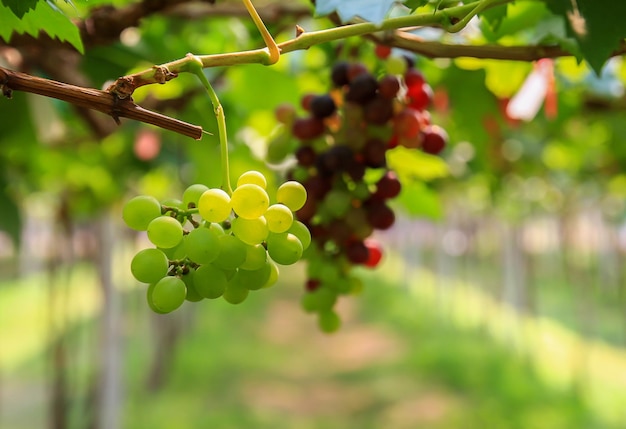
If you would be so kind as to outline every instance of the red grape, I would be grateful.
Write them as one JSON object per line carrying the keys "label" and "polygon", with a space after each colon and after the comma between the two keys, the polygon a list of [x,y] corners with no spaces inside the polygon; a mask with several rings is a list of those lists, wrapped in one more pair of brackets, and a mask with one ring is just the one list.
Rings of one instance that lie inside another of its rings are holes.
{"label": "red grape", "polygon": [[324,132],[324,125],[323,121],[317,118],[311,117],[305,118],[299,118],[294,121],[292,128],[292,132],[295,137],[301,140],[309,140],[321,136]]}
{"label": "red grape", "polygon": [[448,140],[448,136],[445,130],[439,126],[435,125],[430,125],[425,128],[422,133],[423,135],[423,139],[421,147],[424,152],[435,155],[439,154],[445,147]]}
{"label": "red grape", "polygon": [[392,99],[396,97],[400,88],[400,82],[396,76],[392,75],[386,75],[380,79],[379,84],[379,94],[383,97],[388,99]]}

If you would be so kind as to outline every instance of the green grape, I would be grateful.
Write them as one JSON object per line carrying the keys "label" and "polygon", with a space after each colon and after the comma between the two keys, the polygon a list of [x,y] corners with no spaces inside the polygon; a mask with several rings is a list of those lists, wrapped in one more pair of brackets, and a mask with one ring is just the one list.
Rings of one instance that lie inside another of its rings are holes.
{"label": "green grape", "polygon": [[173,198],[169,198],[171,199],[165,199],[160,202],[162,206],[165,206],[180,209],[186,209],[186,208],[181,200]]}
{"label": "green grape", "polygon": [[327,287],[320,287],[314,291],[310,293],[315,301],[315,305],[316,311],[320,312],[325,311],[331,310],[334,306],[337,300],[337,295],[334,291]]}
{"label": "green grape", "polygon": [[206,264],[199,267],[195,272],[193,276],[193,283],[195,288],[199,295],[209,299],[215,299],[223,295],[228,282],[226,274],[224,271],[210,264]]}
{"label": "green grape", "polygon": [[223,298],[228,302],[232,304],[239,304],[243,302],[248,297],[249,293],[249,289],[242,285],[236,280],[238,276],[234,275],[236,276],[229,282],[223,295]]}
{"label": "green grape", "polygon": [[307,198],[306,190],[302,184],[296,181],[287,181],[280,186],[277,191],[277,201],[285,205],[293,212],[297,211],[303,207]]}
{"label": "green grape", "polygon": [[157,283],[153,283],[148,286],[146,293],[146,297],[148,305],[153,312],[160,314],[165,314],[166,312],[161,310],[154,305],[153,299],[152,297],[153,291]]}
{"label": "green grape", "polygon": [[307,313],[314,313],[318,311],[317,303],[317,299],[315,295],[312,293],[305,293],[302,297],[300,301],[300,304],[303,310]]}
{"label": "green grape", "polygon": [[271,233],[267,240],[267,247],[268,253],[273,260],[279,264],[284,265],[291,265],[301,259],[303,251],[303,247],[302,244],[295,235],[288,233],[275,234]]}
{"label": "green grape", "polygon": [[268,259],[262,268],[250,271],[246,270],[240,268],[235,275],[236,279],[232,281],[235,281],[250,290],[257,290],[262,288],[267,282],[269,280],[272,269],[271,267],[271,263]]}
{"label": "green grape", "polygon": [[169,268],[169,264],[167,256],[161,251],[158,249],[150,248],[139,251],[132,259],[130,268],[133,275],[138,281],[145,283],[155,283],[162,278],[166,276]]}
{"label": "green grape", "polygon": [[253,270],[260,269],[264,265],[267,258],[267,254],[266,250],[262,244],[257,244],[255,245],[246,245],[246,258],[243,264],[239,268],[247,270]]}
{"label": "green grape", "polygon": [[347,213],[351,206],[351,199],[350,194],[340,190],[332,189],[326,196],[324,202],[324,207],[333,217],[338,218],[343,218],[346,213]]}
{"label": "green grape", "polygon": [[265,176],[261,173],[257,171],[248,171],[242,174],[238,179],[237,184],[237,188],[245,184],[254,184],[259,186],[265,190],[267,186],[267,182]]}
{"label": "green grape", "polygon": [[288,231],[294,220],[292,211],[285,205],[279,203],[269,206],[264,216],[267,221],[267,225],[270,232],[276,233],[280,233]]}
{"label": "green grape", "polygon": [[175,246],[171,248],[159,248],[167,257],[170,260],[177,260],[184,259],[187,255],[184,243],[185,239],[183,236],[183,240]]}
{"label": "green grape", "polygon": [[165,313],[168,313],[180,307],[184,302],[186,295],[186,287],[184,282],[180,278],[170,276],[160,279],[154,286],[151,296],[154,307]]}
{"label": "green grape", "polygon": [[219,236],[220,248],[220,252],[217,258],[214,262],[216,266],[224,270],[234,270],[243,264],[246,258],[246,245],[236,237],[232,235]]}
{"label": "green grape", "polygon": [[142,231],[147,230],[148,224],[154,219],[161,215],[161,205],[158,200],[150,196],[136,196],[126,203],[123,208],[122,217],[127,226],[135,230]]}
{"label": "green grape", "polygon": [[263,215],[269,206],[269,198],[265,190],[260,186],[253,184],[244,184],[244,185],[237,187],[234,191],[231,198],[232,208],[239,217],[246,219],[253,219],[258,218]]}
{"label": "green grape", "polygon": [[318,325],[321,331],[328,333],[336,332],[341,326],[341,321],[337,313],[331,310],[326,310],[328,311],[323,311],[318,314]]}
{"label": "green grape", "polygon": [[288,232],[296,236],[300,241],[303,247],[303,250],[306,250],[309,246],[311,242],[311,234],[309,230],[306,225],[301,222],[295,219]]}
{"label": "green grape", "polygon": [[206,190],[200,197],[198,203],[199,214],[207,221],[212,222],[223,222],[231,215],[231,198],[226,192],[217,188]]}
{"label": "green grape", "polygon": [[219,236],[213,231],[207,228],[198,228],[191,231],[184,239],[184,243],[187,255],[192,261],[198,264],[206,264],[214,261],[217,257],[220,251]]}
{"label": "green grape", "polygon": [[195,270],[192,268],[190,268],[190,271],[186,274],[182,276],[182,279],[185,284],[186,288],[186,295],[185,300],[192,302],[198,302],[205,298],[201,295],[200,295],[195,286],[193,276],[194,278]]}
{"label": "green grape", "polygon": [[224,228],[220,225],[222,224],[211,222],[204,222],[203,226],[208,229],[215,233],[217,236],[224,235],[225,233]]}
{"label": "green grape", "polygon": [[279,268],[277,264],[273,261],[270,258],[268,261],[270,265],[270,274],[268,279],[262,287],[263,288],[267,288],[271,287],[276,284],[277,281],[279,276]]}
{"label": "green grape", "polygon": [[161,216],[151,221],[148,226],[147,233],[149,240],[158,247],[163,248],[173,248],[181,242],[183,238],[183,228],[179,221],[169,216]]}
{"label": "green grape", "polygon": [[385,67],[388,74],[397,75],[403,75],[407,69],[407,61],[403,57],[392,55],[386,59],[385,63]]}
{"label": "green grape", "polygon": [[232,231],[241,241],[249,245],[261,244],[267,237],[269,233],[266,219],[262,216],[254,219],[246,219],[239,217],[234,219],[231,224]]}
{"label": "green grape", "polygon": [[364,286],[363,282],[360,278],[356,277],[351,277],[350,280],[350,284],[351,288],[350,289],[350,293],[356,295],[362,293]]}
{"label": "green grape", "polygon": [[[191,184],[183,193],[183,200],[182,200],[184,208],[197,207],[200,198],[203,193],[209,189],[208,187],[202,184]],[[193,204],[192,206],[189,204]]]}

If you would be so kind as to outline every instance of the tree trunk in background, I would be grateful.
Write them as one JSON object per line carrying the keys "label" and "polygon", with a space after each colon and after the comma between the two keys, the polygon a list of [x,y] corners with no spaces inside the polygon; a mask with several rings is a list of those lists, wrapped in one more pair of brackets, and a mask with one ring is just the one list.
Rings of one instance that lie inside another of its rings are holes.
{"label": "tree trunk in background", "polygon": [[116,429],[120,427],[121,387],[121,361],[122,357],[121,330],[121,322],[122,318],[119,293],[114,286],[112,275],[112,262],[113,248],[117,235],[110,215],[107,213],[99,219],[98,227],[100,250],[97,256],[97,268],[102,292],[103,302],[101,318],[100,369],[99,380],[96,398],[97,404],[95,412],[96,429]]}
{"label": "tree trunk in background", "polygon": [[166,315],[162,315],[154,313],[151,316],[155,330],[156,339],[154,351],[153,359],[146,381],[146,386],[148,390],[155,391],[161,388],[166,381],[167,373],[175,354],[177,343],[182,329],[182,322],[181,315],[171,313]]}

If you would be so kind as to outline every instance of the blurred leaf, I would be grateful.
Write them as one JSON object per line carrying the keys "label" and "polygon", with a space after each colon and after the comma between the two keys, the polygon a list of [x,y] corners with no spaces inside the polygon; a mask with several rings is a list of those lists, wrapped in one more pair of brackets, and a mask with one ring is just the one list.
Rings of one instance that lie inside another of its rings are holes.
{"label": "blurred leaf", "polygon": [[67,16],[57,9],[53,9],[47,2],[39,2],[35,9],[26,14],[20,20],[7,6],[0,6],[0,37],[8,43],[13,33],[23,34],[26,33],[36,38],[38,37],[41,31],[45,32],[52,38],[57,38],[61,41],[66,41],[76,48],[81,54],[85,52],[78,29]]}
{"label": "blurred leaf", "polygon": [[436,192],[428,188],[423,182],[413,180],[411,181],[403,181],[402,189],[400,194],[396,200],[405,210],[409,215],[417,217],[426,217],[432,219],[440,219],[443,214],[443,208],[439,197]]}
{"label": "blurred leaf", "polygon": [[404,5],[409,8],[412,12],[421,7],[429,3],[429,0],[408,0],[404,2]]}
{"label": "blurred leaf", "polygon": [[430,181],[434,179],[446,177],[448,174],[448,169],[446,163],[440,158],[426,154],[418,150],[410,149],[400,146],[388,151],[387,156],[388,166],[396,172],[402,182],[415,180],[426,181]]}
{"label": "blurred leaf", "polygon": [[10,9],[18,18],[22,19],[25,14],[30,10],[34,10],[40,0],[0,0],[0,4],[2,4]]}
{"label": "blurred leaf", "polygon": [[489,9],[481,13],[480,15],[489,26],[495,31],[499,28],[504,18],[506,18],[508,5],[505,4],[500,6]]}
{"label": "blurred leaf", "polygon": [[619,46],[626,36],[626,28],[623,21],[626,14],[626,2],[610,0],[554,0],[547,3],[549,8],[556,14],[563,16],[567,23],[568,33],[578,41],[582,55],[595,71],[599,75],[604,64],[612,54]]}
{"label": "blurred leaf", "polygon": [[7,193],[7,184],[4,178],[0,176],[0,207],[2,207],[2,213],[0,216],[0,230],[8,234],[16,245],[19,245],[20,240],[21,222],[21,217],[19,209],[15,202]]}

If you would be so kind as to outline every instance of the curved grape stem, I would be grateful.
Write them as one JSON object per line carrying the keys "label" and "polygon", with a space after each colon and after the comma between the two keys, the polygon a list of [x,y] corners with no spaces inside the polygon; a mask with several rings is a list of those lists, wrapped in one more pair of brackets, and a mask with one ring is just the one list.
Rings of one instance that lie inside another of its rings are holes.
{"label": "curved grape stem", "polygon": [[218,133],[220,144],[221,163],[222,183],[221,188],[230,195],[232,195],[232,189],[230,181],[230,176],[227,133],[224,110],[215,92],[210,83],[204,74],[202,62],[198,57],[191,54],[186,54],[189,60],[186,64],[186,71],[193,73],[198,77],[200,81],[207,91],[212,103],[217,120],[218,129]]}
{"label": "curved grape stem", "polygon": [[264,64],[269,65],[275,64],[280,59],[280,50],[278,46],[270,33],[250,0],[243,0],[244,5],[246,8],[267,46],[268,52],[268,56]]}

